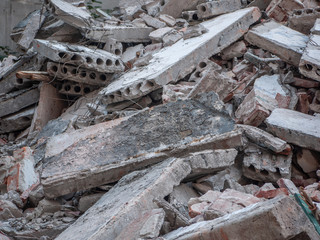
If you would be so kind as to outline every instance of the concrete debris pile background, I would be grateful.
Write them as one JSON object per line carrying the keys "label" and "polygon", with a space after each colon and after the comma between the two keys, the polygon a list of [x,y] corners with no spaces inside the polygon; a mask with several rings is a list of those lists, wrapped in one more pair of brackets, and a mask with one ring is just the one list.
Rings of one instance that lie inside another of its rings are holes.
{"label": "concrete debris pile background", "polygon": [[96,8],[88,9],[83,0],[44,0],[43,8],[31,13],[12,30],[11,39],[17,43],[20,56],[7,56],[0,64],[0,239],[160,239],[166,240],[181,239],[280,239],[319,239],[320,177],[320,13],[319,1],[314,0],[224,0],[216,1],[194,0],[119,0],[119,7],[108,13]]}

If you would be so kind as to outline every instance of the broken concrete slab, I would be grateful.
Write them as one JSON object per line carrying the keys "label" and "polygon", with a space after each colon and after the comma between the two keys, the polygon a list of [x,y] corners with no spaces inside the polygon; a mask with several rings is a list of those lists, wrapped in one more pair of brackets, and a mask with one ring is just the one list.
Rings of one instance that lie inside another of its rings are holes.
{"label": "broken concrete slab", "polygon": [[61,81],[57,81],[52,85],[56,88],[57,88],[59,93],[64,95],[71,96],[82,96],[91,92],[98,89],[99,87],[100,86],[91,85],[84,83],[76,82],[65,80]]}
{"label": "broken concrete slab", "polygon": [[[203,59],[211,56],[217,53],[241,37],[248,27],[259,19],[260,13],[257,8],[248,8],[221,16],[212,20],[200,23],[210,31],[196,38],[189,39],[185,41],[181,40],[170,47],[165,48],[159,52],[154,54],[153,58],[147,67],[141,68],[136,68],[129,71],[107,87],[99,94],[104,97],[106,103],[121,101],[125,99],[132,99],[149,93],[157,89],[170,82],[175,82],[192,72],[195,66]],[[239,24],[241,24],[241,31],[239,31]]]}
{"label": "broken concrete slab", "polygon": [[167,1],[160,1],[160,13],[165,14],[167,14],[175,18],[177,18],[181,17],[182,12],[185,11],[191,10],[195,10],[197,5],[200,3],[204,2],[204,0],[171,0]]}
{"label": "broken concrete slab", "polygon": [[80,8],[73,5],[72,4],[62,0],[46,0],[46,7],[60,19],[72,26],[73,26],[80,29],[84,29],[87,27],[99,26],[99,22],[95,21],[93,17],[90,13],[86,8]]}
{"label": "broken concrete slab", "polygon": [[115,55],[103,50],[99,49],[91,49],[80,45],[76,45],[61,43],[55,41],[51,41],[35,39],[34,42],[34,48],[39,54],[48,58],[53,61],[61,63],[65,63],[75,65],[80,65],[83,67],[97,71],[105,73],[105,72],[109,73],[120,72],[124,70],[124,66],[119,56]]}
{"label": "broken concrete slab", "polygon": [[196,223],[184,228],[181,228],[163,236],[164,240],[188,240],[201,238],[204,240],[211,240],[212,238],[223,239],[251,239],[253,235],[256,239],[266,240],[272,239],[277,240],[291,239],[295,237],[303,239],[310,239],[315,240],[319,238],[318,234],[315,230],[313,225],[308,219],[299,205],[292,199],[288,197],[279,197],[274,199],[252,205],[240,210],[214,220]]}
{"label": "broken concrete slab", "polygon": [[271,20],[272,21],[265,22],[252,28],[247,34],[244,38],[251,44],[267,50],[281,58],[282,60],[294,65],[295,66],[299,66],[300,59],[302,55],[303,51],[306,46],[308,41],[308,37],[301,33],[291,29],[281,24]]}
{"label": "broken concrete slab", "polygon": [[119,42],[128,43],[135,43],[148,42],[150,41],[149,34],[154,30],[152,27],[144,26],[137,26],[133,23],[124,23],[119,25],[114,21],[110,23],[105,23],[103,27],[98,28],[94,27],[87,28],[82,34],[87,38],[95,41],[102,42],[106,42],[109,38],[113,38]]}
{"label": "broken concrete slab", "polygon": [[0,134],[12,132],[22,130],[26,128],[31,125],[31,123],[33,116],[35,112],[35,107],[29,107],[29,108],[21,110],[20,112],[1,118],[0,129]]}
{"label": "broken concrete slab", "polygon": [[316,152],[311,151],[307,149],[301,149],[297,154],[297,163],[302,169],[305,173],[309,173],[314,172],[318,170],[320,165],[320,162],[318,161],[319,157]]}
{"label": "broken concrete slab", "polygon": [[307,35],[309,34],[311,29],[314,25],[315,22],[317,18],[320,18],[320,7],[315,7],[317,8],[312,8],[298,9],[293,11],[289,16],[288,23],[288,27]]}
{"label": "broken concrete slab", "polygon": [[47,65],[47,71],[49,75],[59,80],[67,79],[75,82],[89,84],[89,85],[104,86],[108,85],[112,80],[113,74],[109,73],[104,73],[86,69],[80,67],[67,64],[63,64],[52,62],[48,62]]}
{"label": "broken concrete slab", "polygon": [[242,5],[242,1],[240,0],[222,0],[218,1],[212,1],[200,4],[197,7],[197,15],[199,19],[204,19],[212,17],[226,13],[232,12],[240,9]]}
{"label": "broken concrete slab", "polygon": [[170,27],[164,27],[160,28],[150,33],[149,37],[151,37],[149,38],[155,42],[162,42],[162,40],[165,35],[170,33],[174,31],[174,29]]}
{"label": "broken concrete slab", "polygon": [[185,158],[185,160],[190,162],[190,164],[192,171],[188,177],[188,179],[201,176],[202,175],[207,174],[211,174],[209,173],[220,171],[234,164],[235,163],[235,159],[238,153],[239,152],[235,149],[229,149],[225,150],[210,150],[193,153],[190,154],[190,156]]}
{"label": "broken concrete slab", "polygon": [[245,125],[238,124],[237,127],[238,127],[243,130],[246,137],[259,146],[267,148],[277,153],[279,153],[283,151],[287,148],[287,143],[281,139],[276,137],[271,134],[256,127]]}
{"label": "broken concrete slab", "polygon": [[192,90],[187,97],[190,98],[200,93],[213,91],[217,93],[220,99],[226,102],[230,100],[232,98],[233,94],[232,92],[235,87],[237,83],[236,81],[229,77],[225,74],[221,73],[221,75],[219,72],[212,68],[212,69],[205,70],[205,73],[201,72],[202,77],[195,86]]}
{"label": "broken concrete slab", "polygon": [[[53,197],[116,181],[129,171],[161,161],[169,156],[176,156],[190,152],[206,150],[212,146],[212,137],[204,138],[207,135],[216,135],[231,132],[234,127],[233,121],[223,109],[223,105],[218,99],[217,95],[212,92],[207,94],[200,95],[198,99],[174,102],[163,105],[157,106],[150,110],[145,110],[128,118],[108,122],[109,126],[115,121],[116,125],[111,128],[105,128],[106,123],[75,132],[72,136],[65,134],[52,140],[47,149],[47,159],[42,174],[42,182],[46,196]],[[92,144],[87,145],[87,137],[91,138]],[[229,144],[223,140],[224,150]],[[83,154],[87,155],[90,151],[89,157],[83,158]],[[233,142],[232,137],[226,141]],[[197,138],[202,138],[200,142],[196,141]],[[237,144],[241,145],[241,138]]]}
{"label": "broken concrete slab", "polygon": [[3,117],[7,115],[15,113],[21,110],[26,107],[30,106],[38,102],[39,98],[39,92],[37,88],[32,88],[25,90],[17,91],[11,94],[9,94],[1,98],[0,99],[1,104],[0,107],[0,117]]}
{"label": "broken concrete slab", "polygon": [[[304,51],[299,64],[299,69],[300,73],[307,77],[317,81],[320,81],[320,65],[319,63],[320,59],[318,54],[320,51],[320,46],[319,48],[320,40],[320,35],[315,33],[312,30],[312,34],[310,34],[308,43]],[[317,20],[314,26],[314,29],[319,29],[320,27],[320,19],[317,19]]]}
{"label": "broken concrete slab", "polygon": [[86,211],[98,201],[105,193],[94,193],[96,194],[92,194],[85,196],[81,197],[79,201],[78,208],[81,212],[85,212]]}
{"label": "broken concrete slab", "polygon": [[11,39],[15,41],[19,47],[20,47],[24,50],[28,50],[30,47],[32,42],[36,36],[37,33],[39,29],[40,29],[46,18],[46,16],[41,10],[37,10],[33,12],[32,12],[24,19],[14,27],[12,32],[10,35]]}
{"label": "broken concrete slab", "polygon": [[148,169],[134,172],[129,174],[124,177],[91,208],[84,213],[77,221],[61,234],[56,239],[101,239],[116,239],[122,232],[127,234],[128,239],[135,239],[135,236],[128,237],[131,222],[139,222],[140,229],[149,217],[144,217],[143,212],[157,208],[153,200],[157,198],[163,198],[171,192],[174,186],[177,186],[184,177],[189,174],[191,170],[187,163],[179,159],[170,159],[162,163]]}
{"label": "broken concrete slab", "polygon": [[169,27],[173,27],[176,23],[175,17],[174,19],[172,16],[171,16],[167,14],[160,14],[159,16],[159,20],[160,20],[166,23]]}
{"label": "broken concrete slab", "polygon": [[269,131],[276,136],[290,143],[309,149],[313,150],[320,151],[320,133],[318,129],[320,122],[320,116],[312,116],[295,111],[286,109],[276,108],[278,109],[273,110],[271,115],[265,121],[268,127],[268,131]]}
{"label": "broken concrete slab", "polygon": [[225,49],[221,52],[221,58],[224,60],[230,60],[236,57],[237,58],[241,57],[247,52],[247,48],[245,42],[243,41],[239,41],[231,45]]}
{"label": "broken concrete slab", "polygon": [[150,16],[147,14],[143,13],[140,15],[140,19],[141,18],[145,21],[147,25],[156,29],[162,28],[166,27],[166,23],[162,21],[161,21],[158,19]]}
{"label": "broken concrete slab", "polygon": [[285,178],[290,179],[291,175],[292,154],[287,155],[289,156],[271,154],[270,152],[257,148],[253,146],[249,146],[245,151],[245,155],[243,161],[243,173],[247,178],[252,179],[257,181],[272,182],[277,182],[281,178]]}

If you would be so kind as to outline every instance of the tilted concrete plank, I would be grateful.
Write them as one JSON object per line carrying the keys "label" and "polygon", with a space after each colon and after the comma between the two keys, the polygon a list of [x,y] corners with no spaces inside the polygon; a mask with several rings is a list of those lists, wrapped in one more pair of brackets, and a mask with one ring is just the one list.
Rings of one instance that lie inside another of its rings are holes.
{"label": "tilted concrete plank", "polygon": [[111,82],[113,74],[107,73],[102,73],[91,70],[90,70],[76,66],[66,64],[62,64],[53,62],[48,62],[47,65],[47,71],[49,75],[54,77],[58,80],[62,80],[66,79],[77,82],[82,83],[99,86],[105,86],[109,84]]}
{"label": "tilted concrete plank", "polygon": [[78,66],[82,66],[86,68],[105,73],[106,72],[111,73],[124,71],[124,66],[122,62],[120,57],[103,50],[99,49],[93,49],[85,47],[80,45],[76,45],[61,43],[55,41],[51,41],[35,39],[34,42],[34,50],[38,52],[39,54],[48,58],[53,61],[61,63],[66,63]]}
{"label": "tilted concrete plank", "polygon": [[268,127],[268,130],[278,137],[290,143],[306,148],[318,151],[320,151],[320,116],[313,116],[301,113],[293,110],[283,109],[278,108],[273,110],[271,115],[265,121]]}
{"label": "tilted concrete plank", "polygon": [[[133,170],[161,161],[171,155],[181,155],[188,152],[184,147],[189,147],[195,151],[203,150],[197,146],[191,147],[192,143],[199,143],[197,139],[202,138],[207,135],[218,135],[232,131],[234,127],[234,123],[223,108],[223,104],[218,100],[218,96],[212,92],[201,96],[197,99],[183,101],[173,102],[163,105],[157,106],[150,110],[145,110],[131,117],[110,129],[104,130],[85,139],[74,142],[70,147],[63,150],[58,150],[59,153],[52,157],[47,159],[42,174],[42,183],[44,187],[45,194],[49,197],[53,197],[119,180],[122,176]],[[212,147],[212,143],[208,140],[201,143]],[[180,148],[174,149],[175,145],[180,146]],[[224,143],[226,147],[229,143]]]}
{"label": "tilted concrete plank", "polygon": [[305,76],[317,81],[320,81],[320,34],[316,32],[319,31],[320,25],[320,19],[317,19],[317,20],[314,26],[314,30],[310,36],[309,41],[304,51],[300,61],[299,68],[300,73],[304,75]]}
{"label": "tilted concrete plank", "polygon": [[257,21],[261,15],[258,8],[249,8],[220,16],[212,20],[200,23],[210,31],[200,36],[186,40],[181,40],[169,47],[164,48],[159,52],[155,53],[149,64],[141,68],[135,68],[121,76],[118,80],[112,83],[100,92],[100,95],[105,97],[107,103],[122,101],[128,99],[133,99],[147,94],[171,82],[175,82],[192,72],[199,62],[219,52],[242,36],[248,29],[250,25]]}
{"label": "tilted concrete plank", "polygon": [[188,178],[190,178],[219,171],[224,169],[234,164],[235,163],[235,159],[238,153],[239,152],[235,149],[228,149],[224,150],[209,150],[200,152],[192,153],[191,152],[190,157],[186,157],[185,160],[189,162],[191,167],[192,171]]}
{"label": "tilted concrete plank", "polygon": [[149,34],[154,30],[152,27],[139,27],[129,23],[126,23],[122,25],[118,25],[114,23],[113,24],[109,23],[105,23],[103,27],[88,28],[82,33],[86,38],[100,42],[107,42],[109,38],[113,38],[119,42],[130,43],[135,42],[133,43],[150,42]]}
{"label": "tilted concrete plank", "polygon": [[[73,224],[56,238],[58,240],[88,239],[92,240],[97,239],[111,240],[116,239],[119,234],[131,223],[142,217],[145,211],[157,208],[153,201],[155,198],[163,198],[172,192],[174,186],[179,185],[181,181],[189,174],[191,170],[189,164],[180,159],[169,159],[169,160],[145,170],[134,172],[125,176],[93,206]],[[130,234],[130,229],[128,229],[126,234]]]}
{"label": "tilted concrete plank", "polygon": [[283,151],[287,148],[287,143],[283,140],[274,136],[271,134],[256,127],[255,127],[248,125],[243,125],[239,124],[236,126],[243,130],[245,135],[253,142],[262,147],[264,147],[278,153]]}
{"label": "tilted concrete plank", "polygon": [[269,51],[274,54],[278,56],[283,60],[298,67],[304,48],[306,47],[308,41],[308,37],[301,33],[291,29],[281,24],[272,20],[264,23],[254,27],[249,31],[245,37],[246,40],[253,45],[254,45]]}
{"label": "tilted concrete plank", "polygon": [[60,19],[72,26],[82,29],[86,27],[95,26],[93,25],[98,25],[98,22],[93,19],[95,18],[93,18],[88,10],[84,8],[80,8],[73,5],[72,4],[62,0],[46,0],[47,4],[46,7]]}
{"label": "tilted concrete plank", "polygon": [[200,4],[197,7],[197,15],[199,19],[203,19],[212,17],[226,13],[228,13],[240,9],[242,5],[242,1],[240,0],[221,0],[217,1],[212,1]]}
{"label": "tilted concrete plank", "polygon": [[33,115],[35,111],[35,107],[31,107],[26,109],[25,109],[13,115],[5,117],[0,120],[0,134],[12,132],[22,130],[30,126],[33,116]]}
{"label": "tilted concrete plank", "polygon": [[294,239],[295,236],[301,236],[296,239],[302,239],[315,240],[320,238],[314,227],[299,205],[292,199],[288,197],[279,197],[274,199],[254,204],[242,209],[211,221],[205,221],[193,224],[187,227],[178,229],[163,236],[164,240],[189,240],[200,239],[204,240],[221,239],[242,239],[277,240]]}
{"label": "tilted concrete plank", "polygon": [[205,0],[169,0],[167,1],[162,1],[164,2],[162,6],[162,4],[160,4],[160,13],[165,14],[167,14],[175,18],[180,18],[183,11],[192,10],[196,9],[196,6],[200,3],[198,2],[202,2]]}
{"label": "tilted concrete plank", "polygon": [[0,98],[0,117],[2,117],[19,111],[24,108],[36,103],[39,99],[39,92],[37,88],[33,88],[35,89],[28,90],[24,90],[20,92],[9,98]]}

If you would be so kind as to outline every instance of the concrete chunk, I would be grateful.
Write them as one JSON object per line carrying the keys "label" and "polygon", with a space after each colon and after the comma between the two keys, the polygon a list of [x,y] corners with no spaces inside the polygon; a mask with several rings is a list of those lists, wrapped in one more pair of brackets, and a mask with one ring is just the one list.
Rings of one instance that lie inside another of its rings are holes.
{"label": "concrete chunk", "polygon": [[166,23],[159,20],[160,19],[154,18],[152,17],[144,13],[139,16],[145,21],[148,26],[152,27],[157,29],[166,27]]}
{"label": "concrete chunk", "polygon": [[277,240],[293,239],[295,236],[298,239],[308,239],[315,240],[319,238],[318,234],[315,230],[312,224],[304,213],[301,207],[292,199],[288,197],[279,197],[274,199],[258,203],[211,221],[207,221],[196,223],[184,228],[181,228],[163,236],[164,240],[186,240],[201,239],[205,240],[220,239],[250,239],[254,236],[255,239],[266,240],[272,239]]}
{"label": "concrete chunk", "polygon": [[308,77],[317,81],[320,81],[320,62],[319,64],[320,58],[319,54],[320,52],[320,34],[316,33],[316,29],[320,29],[320,19],[317,19],[317,20],[314,26],[315,31],[310,35],[310,38],[308,43],[304,51],[299,64],[299,69],[300,73],[307,77]]}
{"label": "concrete chunk", "polygon": [[201,176],[201,175],[219,171],[224,169],[234,164],[235,163],[235,159],[238,153],[239,152],[235,149],[230,149],[226,150],[209,150],[200,152],[192,153],[185,160],[190,162],[190,165],[192,169],[192,173],[187,177],[190,178],[197,176]]}
{"label": "concrete chunk", "polygon": [[245,151],[245,156],[243,160],[243,173],[247,178],[252,179],[258,181],[271,182],[275,182],[281,178],[285,178],[290,179],[291,175],[292,154],[287,156],[281,155],[275,155],[265,150],[259,149],[253,146],[249,146]]}
{"label": "concrete chunk", "polygon": [[177,18],[181,17],[182,12],[185,11],[191,10],[195,10],[197,5],[205,0],[169,0],[167,1],[160,1],[160,13],[165,14],[167,14],[175,18]]}
{"label": "concrete chunk", "polygon": [[314,25],[315,22],[317,18],[320,18],[320,7],[315,7],[317,8],[312,8],[298,9],[293,11],[289,16],[288,23],[288,27],[307,35],[309,34],[311,29]]}
{"label": "concrete chunk", "polygon": [[32,89],[26,90],[22,90],[13,94],[9,95],[10,96],[0,98],[0,103],[1,101],[0,108],[0,117],[2,117],[19,111],[26,107],[30,106],[36,103],[39,99],[39,94],[40,96],[38,89],[34,88]]}
{"label": "concrete chunk", "polygon": [[53,61],[61,63],[66,63],[76,65],[80,65],[86,68],[101,72],[109,72],[107,73],[121,72],[124,70],[124,66],[120,58],[120,57],[103,50],[99,49],[91,49],[80,45],[76,45],[61,43],[54,41],[40,40],[38,39],[34,41],[34,45],[35,51]]}
{"label": "concrete chunk", "polygon": [[[186,41],[181,40],[169,47],[165,48],[153,56],[148,66],[141,68],[135,68],[125,74],[100,92],[100,95],[106,97],[105,102],[110,103],[120,101],[127,99],[133,99],[147,94],[171,82],[175,82],[192,72],[195,67],[200,61],[217,53],[241,37],[248,27],[259,19],[260,15],[260,11],[256,8],[249,8],[223,15],[212,20],[200,23],[210,31],[198,37],[186,40]],[[241,25],[241,31],[238,30]]]}
{"label": "concrete chunk", "polygon": [[170,27],[163,27],[165,28],[160,28],[150,33],[150,35],[149,35],[151,40],[158,42],[162,42],[162,38],[167,34],[169,34],[169,33],[174,31],[174,29]]}
{"label": "concrete chunk", "polygon": [[170,159],[149,169],[134,172],[125,176],[107,193],[92,207],[71,226],[56,238],[57,240],[64,239],[102,239],[109,240],[118,239],[122,232],[127,234],[127,239],[138,239],[131,235],[128,238],[128,234],[134,234],[130,230],[130,224],[137,221],[142,228],[150,216],[144,216],[142,213],[157,207],[152,201],[157,198],[163,198],[171,192],[174,186],[177,186],[180,182],[191,170],[187,163],[179,159]]}
{"label": "concrete chunk", "polygon": [[266,119],[266,123],[270,132],[284,140],[290,143],[306,148],[313,150],[320,151],[320,130],[319,132],[320,116],[312,116],[295,111],[286,109],[282,109],[278,108],[278,109],[273,110],[272,114]]}
{"label": "concrete chunk", "polygon": [[197,5],[197,15],[199,19],[203,19],[212,17],[226,13],[232,12],[241,8],[241,0],[221,0],[217,1],[211,1]]}
{"label": "concrete chunk", "polygon": [[308,41],[308,37],[301,33],[291,29],[281,24],[271,20],[271,21],[263,23],[251,29],[247,34],[245,38],[251,44],[259,47],[269,51],[274,54],[278,56],[283,60],[298,67],[304,48],[306,47]]}
{"label": "concrete chunk", "polygon": [[287,146],[287,143],[281,139],[276,137],[271,134],[256,127],[251,126],[247,125],[239,125],[241,124],[237,125],[239,128],[244,130],[244,134],[252,141],[258,145],[262,147],[265,147],[277,153],[281,152],[285,150]]}
{"label": "concrete chunk", "polygon": [[35,107],[29,107],[31,108],[24,109],[19,112],[9,116],[5,117],[1,119],[0,130],[0,134],[12,132],[22,130],[26,128],[31,125],[31,120],[32,122],[33,115],[35,112]]}
{"label": "concrete chunk", "polygon": [[[77,131],[71,135],[67,134],[51,139],[47,146],[46,163],[42,173],[42,182],[46,196],[53,197],[116,181],[121,177],[131,171],[163,160],[170,156],[176,156],[209,149],[215,141],[211,142],[211,138],[202,138],[207,135],[213,136],[233,131],[234,123],[223,109],[223,105],[218,99],[217,95],[213,93],[200,95],[198,99],[174,102],[163,105],[157,106],[150,110],[145,110],[125,120],[119,119],[114,127],[110,128],[104,127],[109,123],[102,123],[86,129]],[[224,139],[222,146],[230,146]],[[198,138],[204,139],[200,142],[194,140]],[[218,145],[212,149],[219,149]],[[91,139],[89,145],[87,139]],[[228,141],[233,141],[231,137]]]}

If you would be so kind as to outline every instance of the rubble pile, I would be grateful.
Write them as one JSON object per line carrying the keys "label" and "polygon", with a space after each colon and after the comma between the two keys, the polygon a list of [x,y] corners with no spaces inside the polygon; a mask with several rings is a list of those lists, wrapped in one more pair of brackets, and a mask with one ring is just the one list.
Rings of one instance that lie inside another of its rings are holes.
{"label": "rubble pile", "polygon": [[20,55],[6,57],[0,65],[0,239],[122,239],[156,239],[160,240],[197,239],[311,239],[320,239],[320,64],[320,6],[317,0],[222,0],[218,1],[194,0],[119,0],[119,7],[108,13],[98,9],[87,10],[84,0],[44,0],[42,9],[32,12],[13,29],[11,39],[16,42]]}

